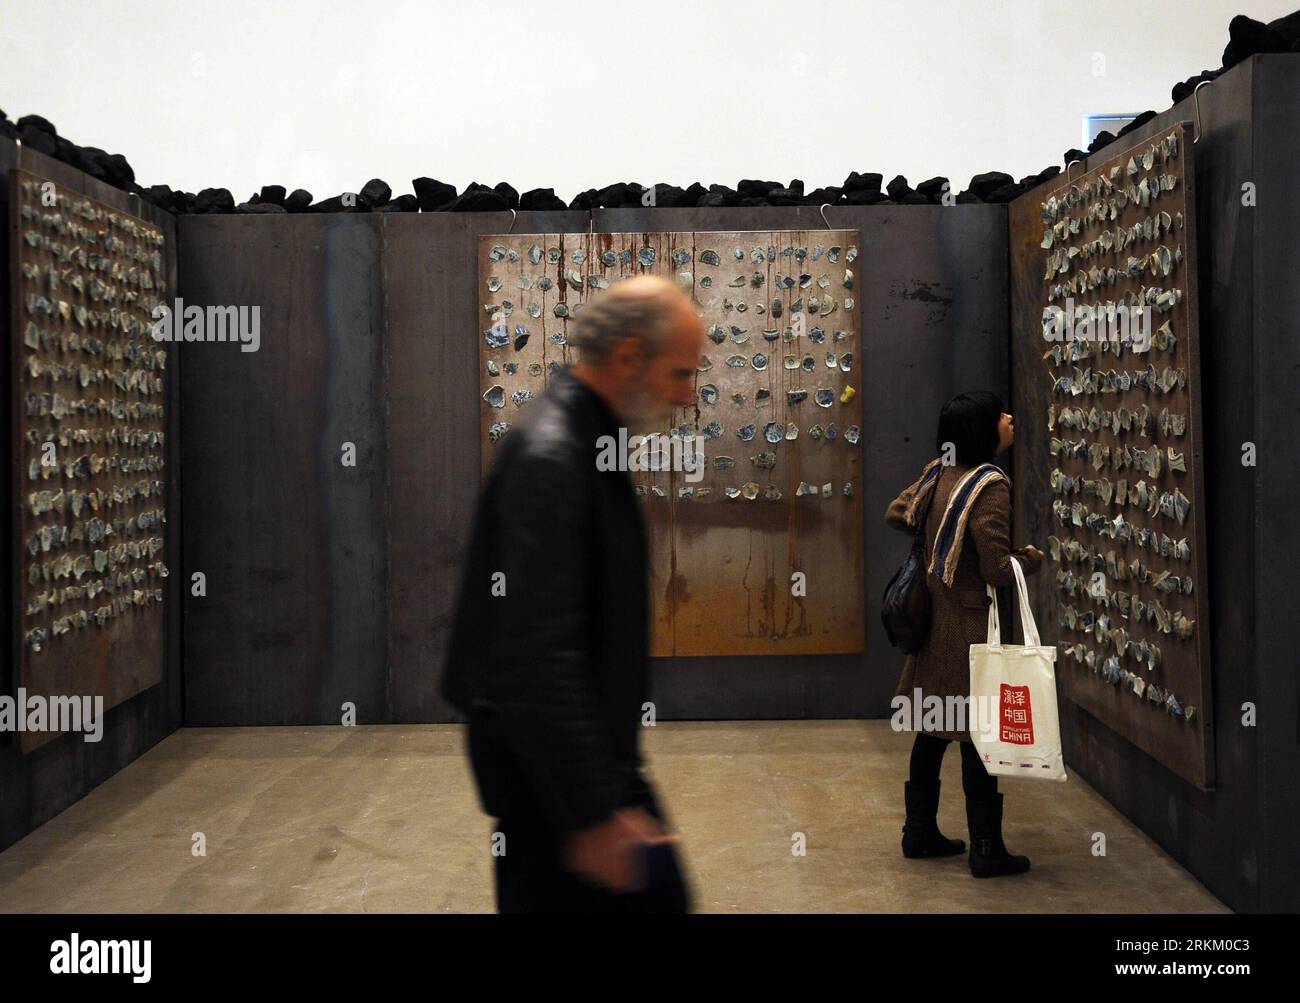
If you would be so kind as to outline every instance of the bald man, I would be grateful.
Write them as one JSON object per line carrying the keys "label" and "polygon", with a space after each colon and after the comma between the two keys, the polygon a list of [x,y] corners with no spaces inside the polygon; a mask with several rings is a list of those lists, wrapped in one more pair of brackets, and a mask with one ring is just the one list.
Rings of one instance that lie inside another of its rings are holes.
{"label": "bald man", "polygon": [[467,715],[469,753],[483,808],[497,819],[492,844],[499,912],[687,912],[690,899],[663,813],[642,771],[639,741],[643,705],[648,699],[649,602],[646,539],[639,503],[627,469],[609,470],[608,442],[666,428],[673,408],[694,403],[694,376],[706,332],[692,301],[671,282],[645,275],[619,283],[580,310],[568,338],[582,358],[553,376],[546,393],[522,410],[520,419],[499,444],[477,513],[443,678],[443,693]]}

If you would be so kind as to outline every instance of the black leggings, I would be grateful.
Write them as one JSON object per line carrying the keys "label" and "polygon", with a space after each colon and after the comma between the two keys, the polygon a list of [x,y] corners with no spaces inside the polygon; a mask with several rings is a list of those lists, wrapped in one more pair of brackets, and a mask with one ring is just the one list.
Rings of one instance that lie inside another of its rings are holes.
{"label": "black leggings", "polygon": [[[910,781],[919,786],[930,786],[939,781],[941,763],[950,740],[917,731],[910,759]],[[972,742],[961,742],[963,788],[967,798],[977,800],[990,799],[997,791],[997,778],[986,771]]]}

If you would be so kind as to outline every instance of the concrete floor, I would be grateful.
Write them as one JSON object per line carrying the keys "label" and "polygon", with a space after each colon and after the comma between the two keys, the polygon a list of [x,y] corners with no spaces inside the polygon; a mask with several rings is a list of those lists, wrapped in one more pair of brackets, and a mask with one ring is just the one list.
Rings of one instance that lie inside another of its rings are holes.
{"label": "concrete floor", "polygon": [[[0,910],[8,912],[481,912],[492,910],[488,821],[478,809],[457,726],[183,729],[0,856]],[[903,782],[911,736],[892,732],[887,721],[664,723],[646,731],[645,748],[657,786],[681,836],[699,912],[1228,912],[1225,906],[1074,774],[1066,784],[1005,780],[1007,845],[1034,861],[1029,875],[985,881],[971,879],[963,857],[910,862],[899,853]],[[940,823],[946,834],[966,839],[958,754],[945,756]],[[806,856],[790,853],[795,832],[806,834]],[[191,855],[195,832],[206,837],[206,857]],[[1091,852],[1097,831],[1106,835],[1107,856]]]}

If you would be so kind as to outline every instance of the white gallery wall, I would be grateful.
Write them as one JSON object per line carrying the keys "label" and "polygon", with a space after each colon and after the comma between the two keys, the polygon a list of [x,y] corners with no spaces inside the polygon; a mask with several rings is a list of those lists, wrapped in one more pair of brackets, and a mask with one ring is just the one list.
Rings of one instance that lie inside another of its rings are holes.
{"label": "white gallery wall", "polygon": [[0,106],[11,117],[41,113],[72,141],[125,154],[141,184],[167,183],[176,188],[228,187],[240,202],[265,183],[305,188],[321,199],[381,176],[400,194],[421,174],[455,184],[511,182],[518,190],[552,186],[561,198],[618,181],[730,184],[744,177],[805,181],[807,188],[840,183],[850,170],[905,174],[913,184],[935,175],[949,176],[959,191],[975,173],[1003,169],[1017,178],[1057,162],[1065,149],[1081,145],[1084,115],[1164,109],[1173,83],[1220,64],[1229,19],[1238,12],[1267,22],[1294,9],[1299,0],[1123,0],[962,2],[831,0],[660,0],[654,3],[493,0],[489,2],[274,2],[270,0],[116,0],[0,0]]}

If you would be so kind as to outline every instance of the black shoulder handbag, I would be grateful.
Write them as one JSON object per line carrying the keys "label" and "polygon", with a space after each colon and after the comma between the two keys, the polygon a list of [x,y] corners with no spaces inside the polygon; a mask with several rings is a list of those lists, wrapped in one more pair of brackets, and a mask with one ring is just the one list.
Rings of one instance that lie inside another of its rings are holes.
{"label": "black shoulder handbag", "polygon": [[925,537],[928,516],[937,488],[937,479],[919,516],[917,529],[909,555],[890,581],[883,595],[881,618],[890,643],[908,654],[916,654],[924,644],[928,636],[931,618],[931,602],[926,580]]}

